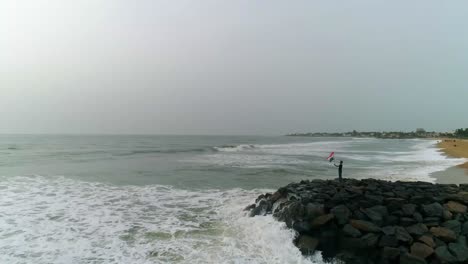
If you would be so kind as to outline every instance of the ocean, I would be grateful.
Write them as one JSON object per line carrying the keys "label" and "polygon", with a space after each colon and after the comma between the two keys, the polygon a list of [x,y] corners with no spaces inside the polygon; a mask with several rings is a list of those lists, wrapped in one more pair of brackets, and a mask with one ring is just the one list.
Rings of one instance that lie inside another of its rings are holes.
{"label": "ocean", "polygon": [[417,180],[435,182],[434,173],[445,170],[465,160],[446,157],[437,150],[434,140],[401,140],[362,138],[316,138],[275,136],[118,136],[2,135],[0,139],[0,263],[324,263],[319,254],[305,259],[291,242],[295,234],[270,216],[248,217],[242,209],[252,203],[259,194],[276,189],[291,182],[307,179],[332,179],[337,177],[337,169],[325,159],[334,150],[336,159],[344,161],[343,177],[373,178],[397,181]]}

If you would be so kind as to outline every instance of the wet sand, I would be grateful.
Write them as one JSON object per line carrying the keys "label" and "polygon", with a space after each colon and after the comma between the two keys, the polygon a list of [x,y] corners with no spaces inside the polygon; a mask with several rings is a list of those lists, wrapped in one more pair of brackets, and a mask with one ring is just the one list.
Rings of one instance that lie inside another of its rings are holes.
{"label": "wet sand", "polygon": [[[460,158],[468,158],[468,140],[454,139],[440,139],[438,144],[437,145],[444,153],[451,157]],[[468,162],[466,162],[466,163],[458,165],[458,167],[466,169],[466,173],[468,174]]]}

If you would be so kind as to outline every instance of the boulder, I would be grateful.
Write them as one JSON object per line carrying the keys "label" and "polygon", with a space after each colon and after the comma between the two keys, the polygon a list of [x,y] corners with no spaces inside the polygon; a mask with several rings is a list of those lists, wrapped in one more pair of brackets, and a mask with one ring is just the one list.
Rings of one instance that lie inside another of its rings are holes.
{"label": "boulder", "polygon": [[373,247],[377,245],[380,236],[374,233],[368,233],[360,238],[362,242],[365,247]]}
{"label": "boulder", "polygon": [[326,224],[334,218],[334,215],[332,214],[325,214],[327,215],[322,215],[317,217],[311,221],[311,227],[314,228],[318,228]]}
{"label": "boulder", "polygon": [[400,255],[400,264],[425,264],[427,263],[424,259],[419,257],[412,254],[404,254]]}
{"label": "boulder", "polygon": [[447,246],[440,246],[435,249],[435,253],[438,258],[443,262],[448,263],[452,263],[457,262],[457,258],[449,251]]}
{"label": "boulder", "polygon": [[339,225],[343,225],[347,223],[348,222],[351,215],[351,213],[349,209],[344,205],[338,205],[330,210],[331,214],[333,214],[336,220]]}
{"label": "boulder", "polygon": [[455,220],[451,220],[444,222],[440,225],[443,227],[447,228],[451,230],[456,234],[460,234],[462,229],[461,223],[459,221]]}
{"label": "boulder", "polygon": [[325,214],[324,208],[323,204],[312,203],[308,203],[305,207],[305,214],[308,219],[312,219],[314,218]]}
{"label": "boulder", "polygon": [[433,248],[435,247],[435,243],[431,236],[427,235],[424,235],[420,237],[419,236],[418,240]]}
{"label": "boulder", "polygon": [[431,247],[423,243],[417,242],[416,242],[410,247],[411,253],[411,254],[419,257],[423,259],[424,259],[433,254],[434,253],[434,249]]}
{"label": "boulder", "polygon": [[380,212],[371,208],[367,208],[369,209],[365,209],[364,212],[369,219],[374,223],[379,226],[383,225],[384,217]]}
{"label": "boulder", "polygon": [[344,225],[344,226],[342,230],[345,235],[351,237],[360,237],[362,235],[360,231],[352,226],[353,225],[348,224]]}
{"label": "boulder", "polygon": [[383,235],[380,240],[379,242],[379,246],[382,247],[398,247],[399,244],[397,238],[393,235]]}
{"label": "boulder", "polygon": [[413,240],[412,236],[408,233],[404,227],[398,226],[395,229],[395,235],[397,239],[397,240],[401,241],[405,243],[411,244],[413,241]]}
{"label": "boulder", "polygon": [[392,260],[400,256],[400,249],[393,247],[384,247],[382,251],[382,256],[384,259],[388,259]]}
{"label": "boulder", "polygon": [[443,215],[444,208],[438,203],[437,202],[430,204],[426,205],[422,205],[422,210],[425,216],[434,217],[442,217]]}
{"label": "boulder", "polygon": [[468,235],[468,221],[464,223],[462,227],[462,235]]}
{"label": "boulder", "polygon": [[317,247],[319,243],[319,240],[313,237],[306,235],[301,235],[297,240],[296,245],[300,250],[303,254],[310,254],[314,253],[314,252]]}
{"label": "boulder", "polygon": [[432,227],[430,230],[431,233],[436,237],[446,242],[451,242],[455,241],[457,237],[455,233],[451,230],[447,228],[441,227]]}
{"label": "boulder", "polygon": [[404,204],[401,209],[404,215],[408,216],[412,216],[415,213],[416,209],[416,205],[414,204]]}
{"label": "boulder", "polygon": [[466,239],[464,236],[460,236],[455,243],[449,243],[448,248],[452,255],[456,257],[459,262],[464,262],[468,260],[468,249],[466,241]]}
{"label": "boulder", "polygon": [[395,226],[384,226],[386,227],[382,227],[382,232],[386,235],[394,235],[395,233]]}
{"label": "boulder", "polygon": [[407,230],[409,234],[413,235],[420,236],[428,232],[428,229],[425,224],[419,223],[417,224],[416,224],[406,227],[406,231]]}
{"label": "boulder", "polygon": [[368,232],[380,232],[381,230],[381,228],[371,222],[360,220],[350,220],[351,225],[355,228],[361,231]]}
{"label": "boulder", "polygon": [[455,213],[462,213],[462,214],[467,212],[467,206],[464,205],[458,202],[454,201],[450,201],[446,204],[445,205],[446,207],[450,212]]}

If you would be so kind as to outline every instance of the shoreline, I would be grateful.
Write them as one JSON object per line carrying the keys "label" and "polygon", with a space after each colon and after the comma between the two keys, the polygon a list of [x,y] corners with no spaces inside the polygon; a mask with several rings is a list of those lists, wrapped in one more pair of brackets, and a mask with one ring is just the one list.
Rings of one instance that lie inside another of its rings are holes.
{"label": "shoreline", "polygon": [[[468,140],[461,139],[445,138],[440,138],[442,139],[438,139],[437,138],[438,142],[436,145],[444,154],[450,157],[457,158],[468,158]],[[468,175],[468,161],[465,161],[467,162],[457,165],[456,167],[460,168],[465,169],[465,174]]]}

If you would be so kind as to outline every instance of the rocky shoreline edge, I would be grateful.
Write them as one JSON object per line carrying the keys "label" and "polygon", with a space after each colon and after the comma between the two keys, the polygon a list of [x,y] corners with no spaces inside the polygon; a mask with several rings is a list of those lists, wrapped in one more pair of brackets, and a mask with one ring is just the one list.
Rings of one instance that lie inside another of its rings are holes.
{"label": "rocky shoreline edge", "polygon": [[346,263],[399,263],[403,264],[444,263],[468,263],[468,247],[467,243],[468,231],[468,184],[434,184],[426,182],[393,182],[371,179],[358,180],[354,179],[345,179],[341,182],[334,180],[308,180],[290,184],[274,192],[260,195],[253,204],[246,207],[252,217],[271,214],[279,221],[285,222],[288,227],[293,229],[298,233],[294,242],[304,255],[310,255],[319,250],[325,260],[336,259]]}

